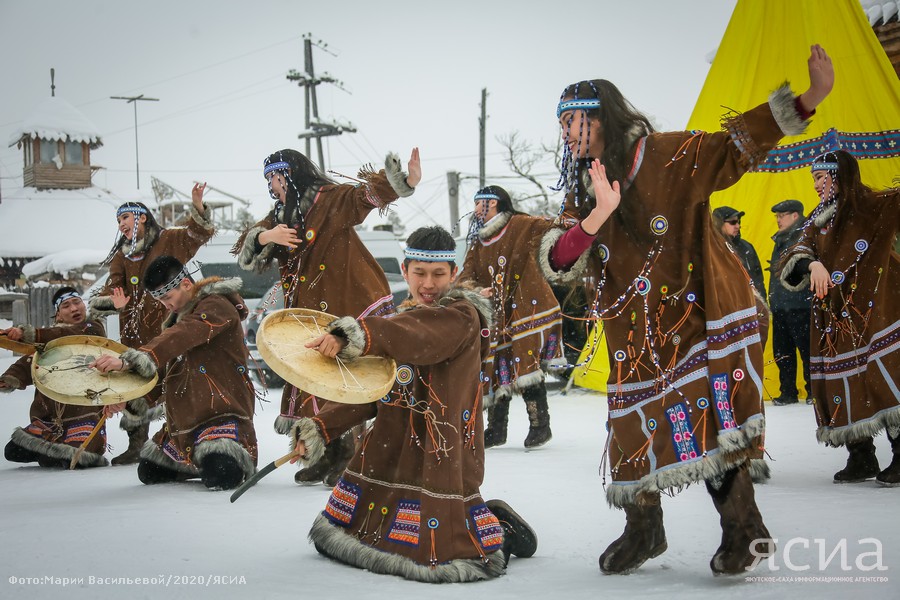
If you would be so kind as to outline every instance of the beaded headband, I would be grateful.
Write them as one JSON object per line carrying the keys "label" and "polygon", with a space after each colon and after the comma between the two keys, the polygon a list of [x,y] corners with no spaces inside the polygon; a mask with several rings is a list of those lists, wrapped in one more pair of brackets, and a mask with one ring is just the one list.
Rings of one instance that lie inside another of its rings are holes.
{"label": "beaded headband", "polygon": [[817,163],[815,162],[811,164],[811,171],[815,172],[816,171],[826,170],[831,171],[837,171],[839,167],[837,162],[821,162]]}
{"label": "beaded headband", "polygon": [[80,298],[80,294],[74,292],[67,292],[59,296],[54,302],[54,308],[57,313],[62,303],[70,299],[75,298]]}
{"label": "beaded headband", "polygon": [[190,276],[185,266],[181,270],[170,282],[159,288],[154,290],[148,290],[150,294],[153,298],[158,300],[168,293],[170,291],[176,288],[185,279]]}
{"label": "beaded headband", "polygon": [[147,210],[142,207],[138,206],[123,206],[117,209],[117,216],[128,212],[136,214],[147,214]]}
{"label": "beaded headband", "polygon": [[498,195],[491,193],[477,193],[474,197],[474,202],[478,202],[478,201],[483,199],[488,200],[494,200],[501,201]]}
{"label": "beaded headband", "polygon": [[565,101],[561,101],[558,105],[556,114],[558,119],[562,113],[568,110],[585,110],[596,109],[600,107],[601,103],[599,98],[594,98],[592,99],[574,99]]}
{"label": "beaded headband", "polygon": [[264,171],[264,176],[268,175],[270,172],[278,170],[289,170],[290,168],[289,163],[283,161],[279,161],[265,166]]}
{"label": "beaded headband", "polygon": [[410,248],[404,248],[404,254],[407,259],[429,262],[456,262],[456,254],[455,250],[426,250]]}

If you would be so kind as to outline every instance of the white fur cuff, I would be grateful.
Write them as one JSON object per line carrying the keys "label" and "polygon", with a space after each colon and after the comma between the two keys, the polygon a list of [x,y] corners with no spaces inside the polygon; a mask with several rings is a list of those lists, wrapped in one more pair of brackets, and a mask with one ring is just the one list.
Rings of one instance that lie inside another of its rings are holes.
{"label": "white fur cuff", "polygon": [[558,271],[554,269],[550,262],[551,251],[560,238],[565,234],[565,230],[558,228],[552,228],[542,237],[538,252],[537,260],[539,268],[549,283],[559,285],[568,285],[578,281],[586,269],[591,248],[590,247],[581,255],[570,269],[566,271]]}
{"label": "white fur cuff", "polygon": [[129,368],[143,377],[150,378],[154,376],[157,372],[157,366],[149,354],[135,349],[129,349],[122,353],[120,358],[127,363]]}
{"label": "white fur cuff", "polygon": [[95,296],[89,300],[89,304],[90,314],[88,319],[102,318],[112,315],[118,314],[118,310],[115,307],[110,296]]}
{"label": "white fur cuff", "polygon": [[291,439],[291,449],[293,450],[299,441],[303,441],[306,448],[306,454],[301,459],[304,464],[310,465],[314,464],[320,460],[324,454],[326,443],[316,424],[312,419],[306,418],[300,418],[294,423],[289,432]]}
{"label": "white fur cuff", "polygon": [[205,230],[209,232],[213,232],[215,228],[213,223],[207,216],[211,214],[209,207],[203,203],[204,213],[202,216],[193,204],[191,204],[190,209],[190,214],[192,219]]}
{"label": "white fur cuff", "polygon": [[366,336],[364,331],[356,319],[348,316],[342,317],[330,323],[326,328],[327,332],[346,340],[346,344],[342,350],[338,353],[338,357],[345,360],[351,360],[361,356],[366,347]]}
{"label": "white fur cuff", "polygon": [[785,136],[795,136],[804,133],[810,122],[801,118],[797,111],[796,104],[796,97],[790,88],[789,84],[786,82],[770,94],[768,102],[773,116]]}
{"label": "white fur cuff", "polygon": [[0,377],[0,382],[4,383],[8,387],[0,388],[0,393],[10,393],[14,391],[19,389],[23,389],[21,382],[17,378],[10,375],[4,375]]}
{"label": "white fur cuff", "polygon": [[813,261],[817,260],[813,255],[797,253],[791,256],[786,262],[779,276],[780,284],[786,289],[791,292],[808,291],[810,286],[810,277],[808,272],[803,274],[801,280],[795,285],[788,284],[787,280],[792,274],[796,266],[801,260],[806,259]]}
{"label": "white fur cuff", "polygon": [[258,236],[267,229],[262,227],[253,227],[247,233],[240,251],[237,256],[237,263],[242,269],[250,271],[262,272],[265,270],[267,262],[275,250],[277,245],[273,243],[266,244],[261,251],[257,252],[256,247]]}
{"label": "white fur cuff", "polygon": [[385,170],[386,176],[390,184],[399,197],[406,197],[410,196],[414,193],[415,189],[409,186],[407,179],[407,173],[402,170],[402,162],[398,155],[394,153],[389,153],[385,159]]}

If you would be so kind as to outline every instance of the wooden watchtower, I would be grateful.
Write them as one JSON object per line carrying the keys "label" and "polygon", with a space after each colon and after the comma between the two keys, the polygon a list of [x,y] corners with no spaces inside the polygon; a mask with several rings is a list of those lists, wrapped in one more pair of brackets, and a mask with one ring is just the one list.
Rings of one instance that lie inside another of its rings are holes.
{"label": "wooden watchtower", "polygon": [[30,116],[23,120],[10,139],[10,145],[16,145],[23,153],[23,186],[41,189],[78,189],[91,187],[91,176],[99,167],[91,166],[91,151],[102,145],[98,129],[77,109],[67,101],[55,95],[55,85],[51,85],[51,96],[38,104]]}

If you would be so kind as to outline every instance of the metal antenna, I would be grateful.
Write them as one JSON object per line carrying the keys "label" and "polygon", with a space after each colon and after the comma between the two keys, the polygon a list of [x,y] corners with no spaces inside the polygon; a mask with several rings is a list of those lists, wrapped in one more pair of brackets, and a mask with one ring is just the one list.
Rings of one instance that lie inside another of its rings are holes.
{"label": "metal antenna", "polygon": [[129,103],[133,103],[134,107],[135,148],[136,162],[136,167],[137,189],[140,189],[139,163],[138,140],[137,111],[137,101],[159,101],[159,99],[146,97],[142,94],[138,96],[124,97],[112,96],[111,99],[118,99],[127,101]]}

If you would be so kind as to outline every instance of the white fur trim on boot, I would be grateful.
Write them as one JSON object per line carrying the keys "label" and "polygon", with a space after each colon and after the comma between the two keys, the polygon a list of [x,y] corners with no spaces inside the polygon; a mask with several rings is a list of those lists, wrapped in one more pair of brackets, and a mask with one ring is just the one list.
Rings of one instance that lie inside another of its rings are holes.
{"label": "white fur trim on boot", "polygon": [[251,477],[256,471],[256,467],[251,456],[244,446],[234,440],[225,438],[217,438],[219,439],[206,440],[198,443],[193,452],[192,461],[197,465],[202,466],[204,458],[211,454],[221,454],[235,459],[244,475],[245,479]]}
{"label": "white fur trim on boot", "polygon": [[505,559],[501,551],[496,551],[486,555],[486,562],[481,559],[456,559],[432,566],[419,564],[404,556],[367,546],[341,528],[332,524],[320,513],[316,518],[309,534],[309,539],[324,553],[335,560],[375,573],[400,576],[406,579],[428,583],[458,583],[492,579],[502,575],[505,569]]}
{"label": "white fur trim on boot", "polygon": [[[30,434],[18,426],[13,432],[11,439],[16,445],[46,457],[71,461],[78,448],[64,444],[51,442]],[[107,466],[109,463],[103,455],[84,450],[80,456],[77,464],[83,467],[92,467]]]}

